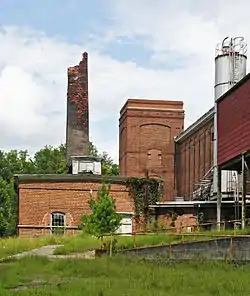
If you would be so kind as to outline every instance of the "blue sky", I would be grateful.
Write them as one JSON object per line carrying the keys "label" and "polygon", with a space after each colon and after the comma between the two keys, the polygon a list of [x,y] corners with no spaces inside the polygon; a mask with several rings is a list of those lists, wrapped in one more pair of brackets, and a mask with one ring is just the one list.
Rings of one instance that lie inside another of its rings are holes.
{"label": "blue sky", "polygon": [[105,9],[105,1],[99,1],[93,0],[89,1],[61,0],[44,0],[40,1],[26,0],[2,0],[0,3],[0,17],[2,24],[9,25],[25,26],[44,31],[50,36],[59,35],[71,42],[79,42],[79,38],[83,37],[87,31],[98,29],[99,24],[108,24],[111,20],[110,15],[103,14],[103,10]]}
{"label": "blue sky", "polygon": [[[250,6],[247,0],[227,1],[227,5],[223,6],[224,0],[212,0],[208,3],[194,0],[180,0],[175,2],[166,0],[147,1],[143,0],[41,0],[0,0],[0,128],[1,134],[0,149],[27,149],[32,153],[47,144],[56,145],[65,142],[67,68],[80,62],[82,52],[87,50],[89,55],[90,107],[90,139],[102,150],[106,150],[117,162],[118,158],[118,125],[119,111],[128,97],[173,100],[183,100],[186,113],[186,127],[211,107],[213,103],[214,57],[214,47],[227,35],[244,35],[247,40],[250,33],[248,22],[248,13]],[[234,18],[229,17],[234,13]]]}
{"label": "blue sky", "polygon": [[[61,39],[71,43],[81,44],[82,40],[91,39],[91,34],[96,39],[102,38],[102,34],[105,28],[112,28],[115,16],[109,8],[110,2],[103,0],[53,0],[34,1],[30,0],[4,0],[0,2],[0,18],[3,25],[15,25],[19,27],[28,27],[45,32],[48,36],[52,37],[56,36]],[[107,54],[111,54],[116,59],[123,61],[131,61],[136,62],[142,65],[148,65],[150,60],[151,51],[144,46],[143,41],[141,36],[131,39],[125,36],[122,36],[106,44],[104,48],[99,48],[99,50]]]}

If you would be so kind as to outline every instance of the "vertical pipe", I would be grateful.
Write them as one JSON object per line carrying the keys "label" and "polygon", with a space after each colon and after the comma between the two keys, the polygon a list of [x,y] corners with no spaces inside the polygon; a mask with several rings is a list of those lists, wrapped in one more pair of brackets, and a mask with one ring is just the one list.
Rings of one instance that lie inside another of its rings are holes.
{"label": "vertical pipe", "polygon": [[194,145],[193,158],[194,156],[193,163],[193,193],[196,189],[195,185],[196,179],[196,138],[194,138]]}
{"label": "vertical pipe", "polygon": [[189,153],[188,157],[189,155],[188,160],[189,164],[189,168],[188,172],[189,170],[188,179],[188,190],[189,200],[191,200],[190,191],[190,174],[191,170],[190,166],[191,160],[190,162],[191,154],[191,139],[189,142]]}
{"label": "vertical pipe", "polygon": [[218,166],[217,154],[218,150],[218,125],[218,111],[217,101],[215,101],[214,112],[214,164],[213,183],[214,187],[213,188],[214,193],[217,193],[217,224],[218,230],[220,230],[221,214],[221,171]]}
{"label": "vertical pipe", "polygon": [[186,144],[184,147],[184,165],[183,165],[179,168],[182,170],[183,178],[182,177],[183,181],[183,186],[182,188],[184,189],[182,194],[184,193],[185,198],[186,196]]}
{"label": "vertical pipe", "polygon": [[242,154],[242,229],[245,229],[246,219],[246,211],[245,207],[246,197],[246,178],[245,161],[245,156],[246,155]]}
{"label": "vertical pipe", "polygon": [[221,171],[218,167],[217,165],[217,228],[219,232],[221,227],[221,224],[220,226],[221,220]]}
{"label": "vertical pipe", "polygon": [[205,130],[204,135],[204,176],[207,172],[206,164],[207,160],[207,130]]}
{"label": "vertical pipe", "polygon": [[212,140],[211,136],[212,134],[211,129],[210,127],[209,134],[209,170],[212,166],[212,160],[211,153],[212,155],[211,150],[211,143],[213,143]]}
{"label": "vertical pipe", "polygon": [[203,158],[204,156],[203,163],[203,177],[206,173],[205,167],[206,161],[206,129],[204,132],[204,140],[203,147],[204,151]]}
{"label": "vertical pipe", "polygon": [[200,145],[200,139],[201,135],[199,135],[198,142],[199,140],[198,145],[198,165],[197,163],[198,167],[198,179],[200,182],[201,177],[200,170],[200,160],[201,156]]}

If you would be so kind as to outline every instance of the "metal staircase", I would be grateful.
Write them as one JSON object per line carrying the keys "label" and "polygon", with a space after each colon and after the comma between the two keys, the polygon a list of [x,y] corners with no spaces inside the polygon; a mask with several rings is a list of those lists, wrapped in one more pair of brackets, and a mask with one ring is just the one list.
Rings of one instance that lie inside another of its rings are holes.
{"label": "metal staircase", "polygon": [[193,200],[211,200],[211,198],[213,195],[213,166],[203,177],[199,182],[195,183],[195,190],[193,193]]}

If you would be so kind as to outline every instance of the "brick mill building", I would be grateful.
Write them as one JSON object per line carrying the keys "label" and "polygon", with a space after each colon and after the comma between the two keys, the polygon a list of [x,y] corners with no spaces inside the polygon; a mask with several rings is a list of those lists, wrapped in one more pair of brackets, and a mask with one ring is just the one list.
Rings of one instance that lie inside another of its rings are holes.
{"label": "brick mill building", "polygon": [[120,141],[119,146],[119,165],[120,175],[124,176],[145,177],[154,177],[163,178],[164,182],[164,193],[163,200],[172,200],[175,195],[174,160],[174,139],[184,130],[184,117],[183,102],[176,101],[142,100],[128,99],[121,111],[119,129],[119,137]]}
{"label": "brick mill building", "polygon": [[[68,233],[75,233],[79,225],[81,215],[90,214],[88,202],[91,190],[94,198],[101,185],[103,179],[99,176],[77,175],[23,175],[19,176],[19,223],[18,227],[19,231],[19,235],[24,237],[40,235],[47,235],[56,230],[56,226],[65,226]],[[126,214],[131,217],[134,211],[134,205],[125,183],[125,179],[117,177],[110,177],[105,180],[111,185],[111,189],[110,196],[116,199],[116,203],[117,213]],[[121,230],[126,233],[132,232],[132,223],[124,221]]]}
{"label": "brick mill building", "polygon": [[125,233],[131,233],[135,226],[133,222],[134,204],[126,185],[126,178],[118,177],[108,177],[103,178],[101,175],[101,164],[100,159],[88,155],[89,142],[88,75],[88,55],[85,51],[79,64],[73,67],[68,68],[67,116],[66,142],[68,174],[56,175],[20,175],[16,176],[18,184],[18,198],[19,212],[18,231],[20,236],[26,236],[43,235],[55,232],[58,229],[57,226],[65,228],[67,233],[74,233],[78,229],[81,215],[90,214],[88,202],[90,197],[90,193],[95,197],[104,180],[111,185],[110,196],[116,199],[116,204],[117,212],[123,216],[121,228],[118,231]]}
{"label": "brick mill building", "polygon": [[[218,79],[226,79],[216,85],[217,96],[213,107],[184,131],[184,116],[183,101],[173,101],[137,99],[129,99],[121,109],[119,123],[119,162],[120,176],[106,179],[111,185],[111,195],[116,199],[117,211],[124,215],[120,232],[131,232],[136,229],[133,218],[134,212],[134,204],[126,186],[126,177],[139,177],[162,178],[164,186],[163,198],[159,203],[152,206],[157,217],[167,220],[166,214],[174,212],[183,217],[184,224],[195,223],[201,212],[208,222],[218,221],[218,210],[220,219],[230,220],[241,217],[241,205],[248,216],[248,184],[249,174],[247,170],[250,165],[250,74],[245,75],[244,71],[246,56],[233,49],[231,41],[230,45],[222,46],[223,53],[216,57],[218,69],[225,69],[225,63],[233,61],[235,65],[240,60],[238,66],[243,67],[239,76],[229,83],[222,71],[216,74]],[[68,69],[67,132],[67,159],[70,173],[66,175],[17,175],[19,195],[19,235],[24,236],[39,235],[53,232],[53,226],[60,225],[65,226],[69,232],[76,231],[81,214],[89,213],[88,201],[90,190],[95,195],[102,182],[100,160],[87,155],[89,132],[87,56],[85,52],[79,65]],[[90,171],[94,175],[88,176],[81,173]]]}

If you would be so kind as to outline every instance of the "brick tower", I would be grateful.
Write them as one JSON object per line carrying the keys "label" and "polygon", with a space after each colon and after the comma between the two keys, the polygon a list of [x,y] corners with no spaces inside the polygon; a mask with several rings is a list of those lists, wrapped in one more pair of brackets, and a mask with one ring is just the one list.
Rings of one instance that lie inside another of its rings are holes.
{"label": "brick tower", "polygon": [[184,127],[184,117],[183,102],[179,101],[147,100],[137,99],[128,99],[120,112],[119,129],[119,157],[120,175],[131,177],[144,177],[148,174],[149,177],[161,177],[164,181],[164,200],[173,200],[175,194],[174,173],[174,137],[178,136]]}
{"label": "brick tower", "polygon": [[82,56],[82,59],[78,65],[68,68],[68,80],[67,103],[67,120],[66,139],[67,161],[69,167],[71,164],[71,156],[84,156],[88,155],[89,137],[89,119],[88,96],[88,55],[85,51]]}

